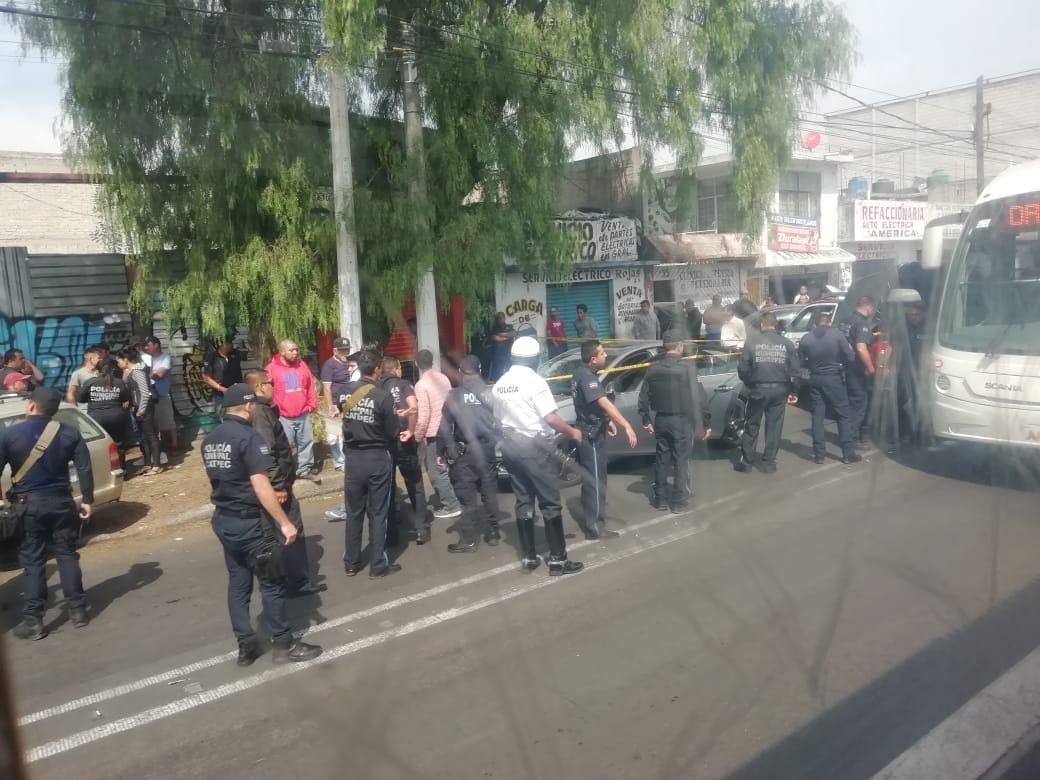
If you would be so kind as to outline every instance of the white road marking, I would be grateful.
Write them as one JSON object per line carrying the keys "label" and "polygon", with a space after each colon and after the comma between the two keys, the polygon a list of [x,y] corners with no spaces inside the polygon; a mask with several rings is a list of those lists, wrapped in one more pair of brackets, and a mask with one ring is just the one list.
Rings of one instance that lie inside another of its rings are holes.
{"label": "white road marking", "polygon": [[[356,653],[367,648],[432,627],[551,585],[570,581],[574,577],[552,578],[544,576],[536,579],[524,578],[524,582],[496,595],[465,606],[455,607],[364,638],[328,649],[319,657],[311,661],[283,666],[202,692],[131,716],[31,748],[26,754],[26,761],[31,763],[69,751],[117,734],[129,731],[282,678]],[[586,564],[586,570],[594,570],[700,533],[705,528],[687,527],[677,532],[625,551],[609,554]]]}
{"label": "white road marking", "polygon": [[[145,678],[104,690],[26,715],[19,719],[19,726],[25,726],[149,688],[236,659],[238,652],[230,652],[189,664]],[[416,593],[397,598],[369,608],[321,623],[307,630],[308,635],[325,631],[371,617],[503,574],[517,571],[516,562],[500,566]],[[680,515],[663,514],[617,530],[620,535],[630,534],[639,539],[638,532],[670,519],[677,520],[687,515],[705,511],[747,496],[752,492],[743,490],[697,506],[688,512]],[[357,650],[370,646],[372,638],[388,635],[391,639],[413,623],[397,629],[391,629],[360,640],[348,646],[358,645]],[[206,703],[213,694],[230,686],[223,686],[208,692],[173,703],[166,707],[177,707],[188,701],[204,699],[198,703]],[[844,465],[836,462],[812,470],[801,475],[811,477]],[[479,601],[455,609],[463,614],[486,606],[485,602]],[[584,540],[569,545],[570,550],[581,549],[599,543],[594,540]],[[853,472],[846,472],[833,479],[812,487],[821,487],[851,476]],[[28,760],[37,760],[79,746],[72,746]],[[639,549],[654,549],[672,538],[667,536],[664,541]],[[328,650],[318,661],[330,660]],[[46,745],[29,751],[30,757]],[[249,680],[229,684],[232,688]],[[611,557],[595,564],[599,566],[611,559]],[[285,668],[296,670],[302,667],[297,665]],[[108,727],[99,727],[91,731],[103,730]],[[420,627],[404,632],[410,633]],[[546,578],[543,585],[551,581]],[[168,713],[175,714],[181,709]]]}
{"label": "white road marking", "polygon": [[[236,659],[238,652],[230,652],[189,664],[142,679],[107,689],[29,714],[19,719],[19,725],[24,726],[132,693]],[[515,561],[419,592],[400,597],[369,608],[318,624],[307,630],[308,636],[372,617],[408,605],[504,574],[518,571],[518,564]],[[632,534],[667,520],[680,518],[684,515],[663,514],[618,530],[618,534]],[[696,507],[691,513],[707,510],[748,495],[751,491],[741,491]],[[592,540],[584,540],[569,545],[570,550],[582,549],[597,543]]]}

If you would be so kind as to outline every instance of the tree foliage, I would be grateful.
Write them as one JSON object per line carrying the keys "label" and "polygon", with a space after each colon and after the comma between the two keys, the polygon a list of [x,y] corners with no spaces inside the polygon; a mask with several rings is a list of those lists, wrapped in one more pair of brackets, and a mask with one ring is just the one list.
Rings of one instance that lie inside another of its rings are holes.
{"label": "tree foliage", "polygon": [[[362,128],[365,153],[375,159],[371,175],[358,176],[355,217],[365,298],[371,305],[391,310],[410,295],[421,268],[432,265],[441,293],[463,294],[470,303],[489,289],[505,257],[531,269],[550,269],[569,263],[570,249],[553,223],[559,186],[575,149],[617,146],[634,139],[649,150],[643,181],[652,189],[653,152],[675,155],[679,204],[689,203],[705,126],[730,138],[734,146],[737,207],[746,224],[757,225],[789,151],[797,113],[820,81],[845,72],[852,31],[830,0],[461,0],[417,3],[404,0],[143,0],[90,0],[88,15],[123,27],[53,21],[28,23],[31,38],[68,58],[66,109],[74,124],[69,150],[107,174],[106,200],[135,243],[146,279],[159,273],[171,248],[184,258],[185,278],[165,280],[168,304],[179,317],[200,314],[209,331],[230,311],[283,329],[298,321],[302,330],[331,321],[336,307],[328,233],[307,226],[312,217],[303,198],[331,179],[326,130],[315,125],[315,104],[323,103],[314,56],[323,43],[331,45],[331,59],[352,74],[356,111],[375,117]],[[417,171],[401,146],[401,82],[397,68],[407,22],[414,32],[424,111],[427,200],[409,198],[408,183]],[[75,0],[40,0],[55,15],[82,16],[83,4]],[[297,57],[257,53],[259,41],[292,41]],[[248,282],[238,286],[228,257],[244,260]],[[146,26],[160,32],[142,32],[125,26]],[[325,29],[306,21],[321,18]]]}

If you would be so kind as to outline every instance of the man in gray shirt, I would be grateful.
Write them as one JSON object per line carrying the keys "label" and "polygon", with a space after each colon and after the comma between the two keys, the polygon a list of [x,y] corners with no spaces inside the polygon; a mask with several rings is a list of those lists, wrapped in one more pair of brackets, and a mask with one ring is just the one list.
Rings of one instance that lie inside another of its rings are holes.
{"label": "man in gray shirt", "polygon": [[632,332],[634,340],[647,341],[659,341],[661,338],[661,329],[660,322],[655,312],[653,312],[651,304],[648,300],[643,300],[640,306],[640,311],[635,317],[633,323]]}
{"label": "man in gray shirt", "polygon": [[579,339],[591,339],[598,338],[598,330],[597,325],[594,319],[588,316],[586,304],[578,304],[576,308],[577,314],[577,318],[574,322],[574,326],[576,335]]}

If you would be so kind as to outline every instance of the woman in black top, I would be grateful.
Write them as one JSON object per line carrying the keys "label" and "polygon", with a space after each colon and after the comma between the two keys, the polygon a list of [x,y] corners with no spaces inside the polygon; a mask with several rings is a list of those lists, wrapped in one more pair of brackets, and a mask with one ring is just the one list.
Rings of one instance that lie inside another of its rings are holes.
{"label": "woman in black top", "polygon": [[127,347],[117,352],[117,363],[120,370],[128,371],[126,383],[130,393],[132,409],[138,425],[144,464],[144,469],[140,472],[141,476],[152,476],[161,473],[159,441],[155,423],[155,408],[157,399],[151,387],[148,368],[141,360],[139,351],[132,347]]}
{"label": "woman in black top", "polygon": [[129,390],[121,378],[113,376],[113,367],[109,362],[99,365],[99,375],[88,380],[78,388],[77,399],[78,403],[86,403],[88,413],[108,434],[119,449],[121,463],[125,470],[124,445],[128,420],[126,410],[131,399]]}

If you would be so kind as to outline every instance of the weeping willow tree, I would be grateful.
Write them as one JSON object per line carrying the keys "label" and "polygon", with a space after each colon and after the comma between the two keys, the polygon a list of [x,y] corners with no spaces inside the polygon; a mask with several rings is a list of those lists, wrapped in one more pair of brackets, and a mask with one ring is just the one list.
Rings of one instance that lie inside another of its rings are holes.
{"label": "weeping willow tree", "polygon": [[[160,281],[173,317],[200,319],[207,332],[217,332],[229,315],[244,316],[254,326],[307,341],[314,328],[333,326],[336,308],[331,231],[317,224],[309,204],[314,189],[331,181],[326,129],[313,108],[323,103],[318,52],[352,77],[356,111],[374,118],[361,130],[374,173],[357,180],[355,219],[365,300],[379,311],[392,311],[412,294],[421,269],[432,266],[441,294],[463,294],[469,303],[488,290],[506,257],[528,268],[548,270],[568,263],[573,250],[554,226],[558,189],[575,149],[617,147],[636,140],[648,150],[643,184],[652,190],[654,153],[665,150],[676,159],[679,217],[691,199],[705,126],[728,136],[734,148],[737,209],[746,225],[757,226],[788,153],[799,110],[822,81],[845,72],[852,33],[840,11],[829,0],[461,0],[417,3],[400,0],[88,0],[40,0],[40,7],[58,18],[25,22],[30,40],[67,58],[65,110],[72,123],[68,152],[103,173],[105,202],[133,242],[141,270],[134,299],[142,307],[148,285]],[[417,170],[400,145],[402,83],[397,66],[402,49],[414,45],[424,110],[427,198],[413,199],[407,189]]]}

